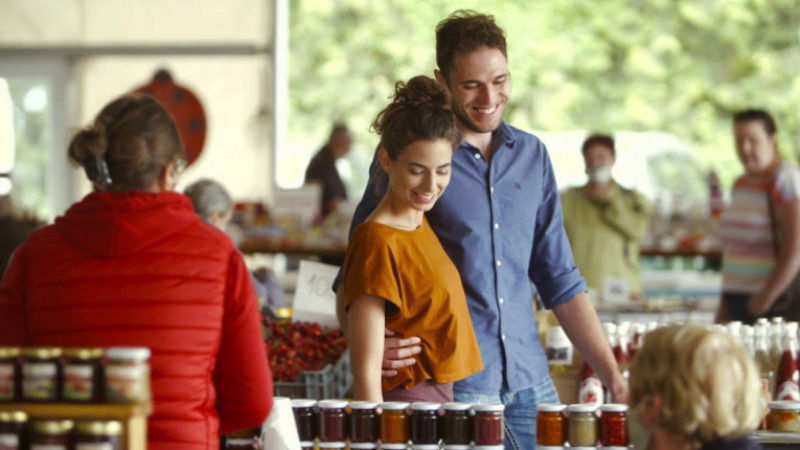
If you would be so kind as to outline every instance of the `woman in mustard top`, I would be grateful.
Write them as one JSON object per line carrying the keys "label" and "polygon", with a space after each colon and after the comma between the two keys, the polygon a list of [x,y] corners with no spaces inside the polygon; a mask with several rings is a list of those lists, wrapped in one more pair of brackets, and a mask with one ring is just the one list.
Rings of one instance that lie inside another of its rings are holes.
{"label": "woman in mustard top", "polygon": [[[393,101],[377,117],[372,127],[381,137],[378,159],[383,170],[379,176],[388,176],[388,190],[374,212],[352,232],[344,266],[344,298],[348,324],[347,336],[354,379],[354,396],[357,400],[382,401],[453,401],[452,383],[480,371],[483,367],[458,271],[440,244],[425,216],[449,184],[453,150],[460,142],[447,92],[432,79],[418,75],[405,83],[397,82]],[[385,328],[401,336],[420,336],[422,350],[415,365],[399,369],[395,377],[381,378]]]}

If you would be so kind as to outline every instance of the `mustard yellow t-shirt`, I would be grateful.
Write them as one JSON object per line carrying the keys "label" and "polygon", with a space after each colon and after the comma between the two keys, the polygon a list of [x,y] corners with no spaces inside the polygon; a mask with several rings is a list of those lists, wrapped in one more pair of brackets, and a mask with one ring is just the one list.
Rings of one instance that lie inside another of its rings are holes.
{"label": "mustard yellow t-shirt", "polygon": [[355,229],[350,239],[343,270],[344,276],[345,302],[347,306],[363,294],[375,295],[387,301],[386,327],[402,337],[418,336],[422,341],[422,350],[415,365],[398,370],[398,376],[382,379],[382,391],[387,392],[399,386],[410,388],[429,378],[438,383],[448,383],[463,379],[483,369],[483,364],[467,307],[465,295],[457,269],[448,257],[425,217],[422,226],[413,231],[401,230],[375,222],[364,222]]}

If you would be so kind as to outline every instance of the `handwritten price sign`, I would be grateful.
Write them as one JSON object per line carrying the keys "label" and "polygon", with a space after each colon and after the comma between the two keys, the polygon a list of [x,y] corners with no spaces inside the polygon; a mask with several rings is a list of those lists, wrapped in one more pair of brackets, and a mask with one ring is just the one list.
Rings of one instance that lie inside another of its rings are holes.
{"label": "handwritten price sign", "polygon": [[338,266],[329,265],[311,261],[300,261],[298,273],[298,278],[293,307],[293,321],[308,321],[317,322],[324,327],[339,327],[336,317],[336,305],[335,294],[332,290],[332,284],[339,270]]}

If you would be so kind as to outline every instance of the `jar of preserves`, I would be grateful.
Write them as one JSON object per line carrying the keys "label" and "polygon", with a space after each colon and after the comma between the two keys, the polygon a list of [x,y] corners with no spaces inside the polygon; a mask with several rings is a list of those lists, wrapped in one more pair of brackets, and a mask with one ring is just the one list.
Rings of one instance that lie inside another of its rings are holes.
{"label": "jar of preserves", "polygon": [[348,402],[341,400],[320,400],[317,404],[319,411],[318,435],[320,442],[327,442],[332,443],[345,441],[347,436],[345,417],[345,412]]}
{"label": "jar of preserves", "polygon": [[349,434],[351,443],[373,443],[378,441],[379,435],[379,424],[377,410],[378,403],[365,401],[355,401],[350,403],[351,412],[350,423],[350,432]]}
{"label": "jar of preserves", "polygon": [[473,450],[504,450],[506,446],[502,445],[477,445],[473,447]]}
{"label": "jar of preserves", "polygon": [[411,404],[411,438],[412,444],[438,444],[439,440],[438,422],[439,418],[438,411],[441,406],[439,403],[421,402],[416,402]]}
{"label": "jar of preserves", "polygon": [[20,355],[20,348],[16,347],[0,347],[0,402],[15,402],[21,400],[21,369],[19,357]]}
{"label": "jar of preserves", "polygon": [[472,430],[472,418],[470,415],[471,404],[467,403],[452,402],[443,404],[444,413],[442,429],[441,432],[444,445],[450,444],[455,445],[468,445],[472,439],[473,435]]}
{"label": "jar of preserves", "polygon": [[88,403],[101,403],[103,399],[103,360],[104,350],[100,348],[71,348],[64,350],[65,361],[63,368],[62,399],[67,402]]}
{"label": "jar of preserves", "polygon": [[22,367],[22,400],[33,402],[55,402],[59,400],[61,376],[61,360],[62,350],[58,348],[46,348],[34,347],[22,349],[22,355],[24,359]]}
{"label": "jar of preserves", "polygon": [[504,442],[504,405],[497,403],[479,403],[473,405],[474,417],[474,444],[477,446],[493,446],[498,445],[502,446]]}
{"label": "jar of preserves", "polygon": [[27,414],[21,411],[13,412],[0,412],[0,449],[7,450],[21,450],[27,448],[27,435],[26,430],[27,418]]}
{"label": "jar of preserves", "polygon": [[378,441],[370,443],[364,442],[351,442],[349,446],[349,450],[373,450],[378,448],[378,444],[376,442]]}
{"label": "jar of preserves", "polygon": [[771,431],[792,432],[800,432],[800,401],[787,401],[772,401],[768,403],[769,412],[767,416],[767,429]]}
{"label": "jar of preserves", "polygon": [[590,404],[573,404],[566,409],[569,413],[568,424],[568,441],[571,447],[577,447],[584,446],[591,447],[597,446],[598,438],[598,420],[595,414],[598,406]]}
{"label": "jar of preserves", "polygon": [[629,437],[627,415],[628,405],[624,404],[605,404],[600,407],[601,415],[599,429],[599,437],[600,441],[603,446],[620,446],[624,447],[629,445]]}
{"label": "jar of preserves", "polygon": [[567,423],[564,413],[567,407],[565,404],[537,404],[536,431],[537,444],[540,446],[562,446],[566,443]]}
{"label": "jar of preserves", "polygon": [[[382,444],[403,444],[407,444],[410,439],[410,418],[407,409],[410,403],[402,402],[385,402],[380,405],[382,412],[380,422],[380,437]],[[381,446],[385,449],[385,445]]]}
{"label": "jar of preserves", "polygon": [[380,448],[382,450],[408,450],[409,448],[408,444],[402,443],[381,443]]}
{"label": "jar of preserves", "polygon": [[73,450],[119,450],[122,448],[121,437],[123,429],[121,422],[116,420],[96,420],[94,421],[80,421],[75,424],[75,437]]}
{"label": "jar of preserves", "polygon": [[331,449],[345,449],[347,446],[346,442],[319,442],[317,445],[320,450]]}
{"label": "jar of preserves", "polygon": [[439,448],[438,444],[412,444],[410,448],[412,449],[410,450],[439,450]]}
{"label": "jar of preserves", "polygon": [[313,408],[317,405],[317,400],[305,399],[292,399],[291,404],[300,441],[313,442],[317,436],[317,415]]}
{"label": "jar of preserves", "polygon": [[313,441],[303,441],[299,442],[301,450],[314,450],[315,444]]}
{"label": "jar of preserves", "polygon": [[145,347],[111,347],[106,350],[107,363],[105,369],[105,400],[112,403],[133,403],[144,402],[150,399],[150,373],[148,361],[151,355],[150,349]]}
{"label": "jar of preserves", "polygon": [[443,449],[444,450],[471,450],[471,449],[470,445],[458,444],[444,444]]}
{"label": "jar of preserves", "polygon": [[66,420],[34,420],[31,425],[30,450],[71,450],[70,433],[73,427],[73,422]]}

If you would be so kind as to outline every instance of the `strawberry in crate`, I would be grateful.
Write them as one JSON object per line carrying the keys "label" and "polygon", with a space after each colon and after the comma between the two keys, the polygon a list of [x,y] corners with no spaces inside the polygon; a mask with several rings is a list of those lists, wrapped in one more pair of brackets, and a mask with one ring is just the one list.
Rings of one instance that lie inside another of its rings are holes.
{"label": "strawberry in crate", "polygon": [[346,349],[346,341],[340,329],[325,330],[318,323],[301,321],[295,322],[277,321],[264,317],[265,333],[265,343],[275,381],[287,382],[296,381],[302,371],[315,371],[323,369],[325,365],[335,363]]}

